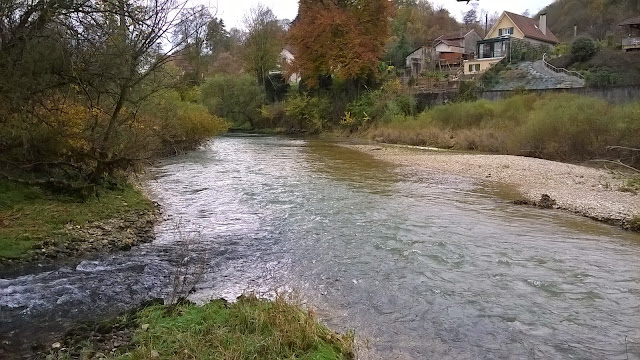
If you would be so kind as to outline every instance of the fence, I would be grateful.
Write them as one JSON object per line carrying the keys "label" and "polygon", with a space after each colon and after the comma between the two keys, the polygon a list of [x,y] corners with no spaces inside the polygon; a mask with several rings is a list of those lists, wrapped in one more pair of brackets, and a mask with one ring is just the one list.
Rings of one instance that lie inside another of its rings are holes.
{"label": "fence", "polygon": [[542,60],[545,66],[549,69],[557,73],[565,73],[566,75],[573,76],[580,78],[580,79],[585,80],[584,76],[581,74],[575,71],[571,71],[564,68],[558,68],[554,66],[546,61],[546,57],[547,53],[543,54]]}

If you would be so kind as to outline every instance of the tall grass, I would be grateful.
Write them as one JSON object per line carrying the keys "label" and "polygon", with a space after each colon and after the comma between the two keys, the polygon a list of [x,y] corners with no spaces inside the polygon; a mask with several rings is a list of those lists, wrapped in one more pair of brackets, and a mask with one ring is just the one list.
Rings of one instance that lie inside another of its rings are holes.
{"label": "tall grass", "polygon": [[606,147],[612,145],[640,148],[640,103],[621,105],[612,105],[595,98],[562,93],[541,95],[525,94],[494,102],[483,100],[439,106],[415,116],[396,116],[390,122],[379,123],[364,132],[369,138],[384,142],[431,146],[464,150],[475,150],[507,154],[535,156],[554,160],[577,161],[609,156]]}
{"label": "tall grass", "polygon": [[58,351],[53,351],[48,358],[61,360],[75,358],[99,358],[125,360],[160,359],[223,359],[227,360],[316,359],[354,359],[353,334],[340,335],[320,324],[314,315],[280,297],[273,301],[260,300],[252,296],[238,298],[237,303],[229,304],[221,300],[216,300],[202,306],[182,303],[172,307],[157,305],[146,307],[133,314],[133,322],[127,315],[115,321],[115,325],[108,325],[118,329],[134,327],[133,333],[124,345],[107,356],[99,356],[100,350],[106,346],[110,351],[110,336],[93,338],[86,342],[80,337],[66,339],[64,347]]}

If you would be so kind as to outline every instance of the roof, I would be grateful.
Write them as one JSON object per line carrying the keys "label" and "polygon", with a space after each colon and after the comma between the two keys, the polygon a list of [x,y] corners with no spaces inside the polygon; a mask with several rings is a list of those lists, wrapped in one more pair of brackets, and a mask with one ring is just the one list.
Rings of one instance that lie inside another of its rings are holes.
{"label": "roof", "polygon": [[551,31],[547,25],[546,34],[545,34],[538,28],[539,24],[538,20],[533,19],[517,14],[505,11],[504,14],[510,18],[514,24],[523,33],[525,37],[534,39],[546,42],[555,44],[559,43],[558,39]]}
{"label": "roof", "polygon": [[462,39],[471,33],[476,31],[473,29],[470,30],[465,33],[457,32],[439,36],[439,37],[434,40],[436,42],[440,40],[455,40]]}
{"label": "roof", "polygon": [[284,46],[283,50],[285,50],[292,54],[294,56],[295,56],[297,52],[295,48],[292,46],[288,44]]}
{"label": "roof", "polygon": [[640,24],[640,16],[635,17],[631,18],[625,20],[618,24],[620,26],[636,25]]}
{"label": "roof", "polygon": [[461,40],[455,40],[439,39],[434,43],[434,47],[441,43],[443,43],[448,46],[464,47]]}

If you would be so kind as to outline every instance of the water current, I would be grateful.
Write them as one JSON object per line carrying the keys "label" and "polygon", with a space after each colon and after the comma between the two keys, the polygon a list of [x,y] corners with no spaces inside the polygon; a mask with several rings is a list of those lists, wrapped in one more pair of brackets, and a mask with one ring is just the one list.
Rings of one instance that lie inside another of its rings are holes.
{"label": "water current", "polygon": [[159,162],[152,170],[147,186],[152,197],[162,205],[165,219],[156,226],[156,241],[124,252],[49,266],[31,268],[28,272],[0,275],[0,339],[5,349],[23,349],[82,320],[97,319],[123,311],[147,299],[172,296],[172,278],[182,265],[203,275],[189,298],[198,302],[221,297],[232,300],[246,291],[269,297],[277,291],[296,291],[304,302],[317,310],[322,320],[336,330],[355,329],[363,358],[400,359],[640,359],[640,236],[562,212],[512,205],[497,186],[445,174],[383,163],[367,155],[323,141],[253,136],[230,136],[216,139],[200,150]]}

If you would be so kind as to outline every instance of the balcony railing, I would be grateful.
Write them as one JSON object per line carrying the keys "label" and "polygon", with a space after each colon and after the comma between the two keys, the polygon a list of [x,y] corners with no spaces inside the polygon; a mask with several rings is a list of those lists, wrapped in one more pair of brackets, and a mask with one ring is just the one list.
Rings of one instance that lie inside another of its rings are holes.
{"label": "balcony railing", "polygon": [[630,49],[640,49],[640,37],[630,37],[626,38],[622,38],[622,48],[623,50]]}

